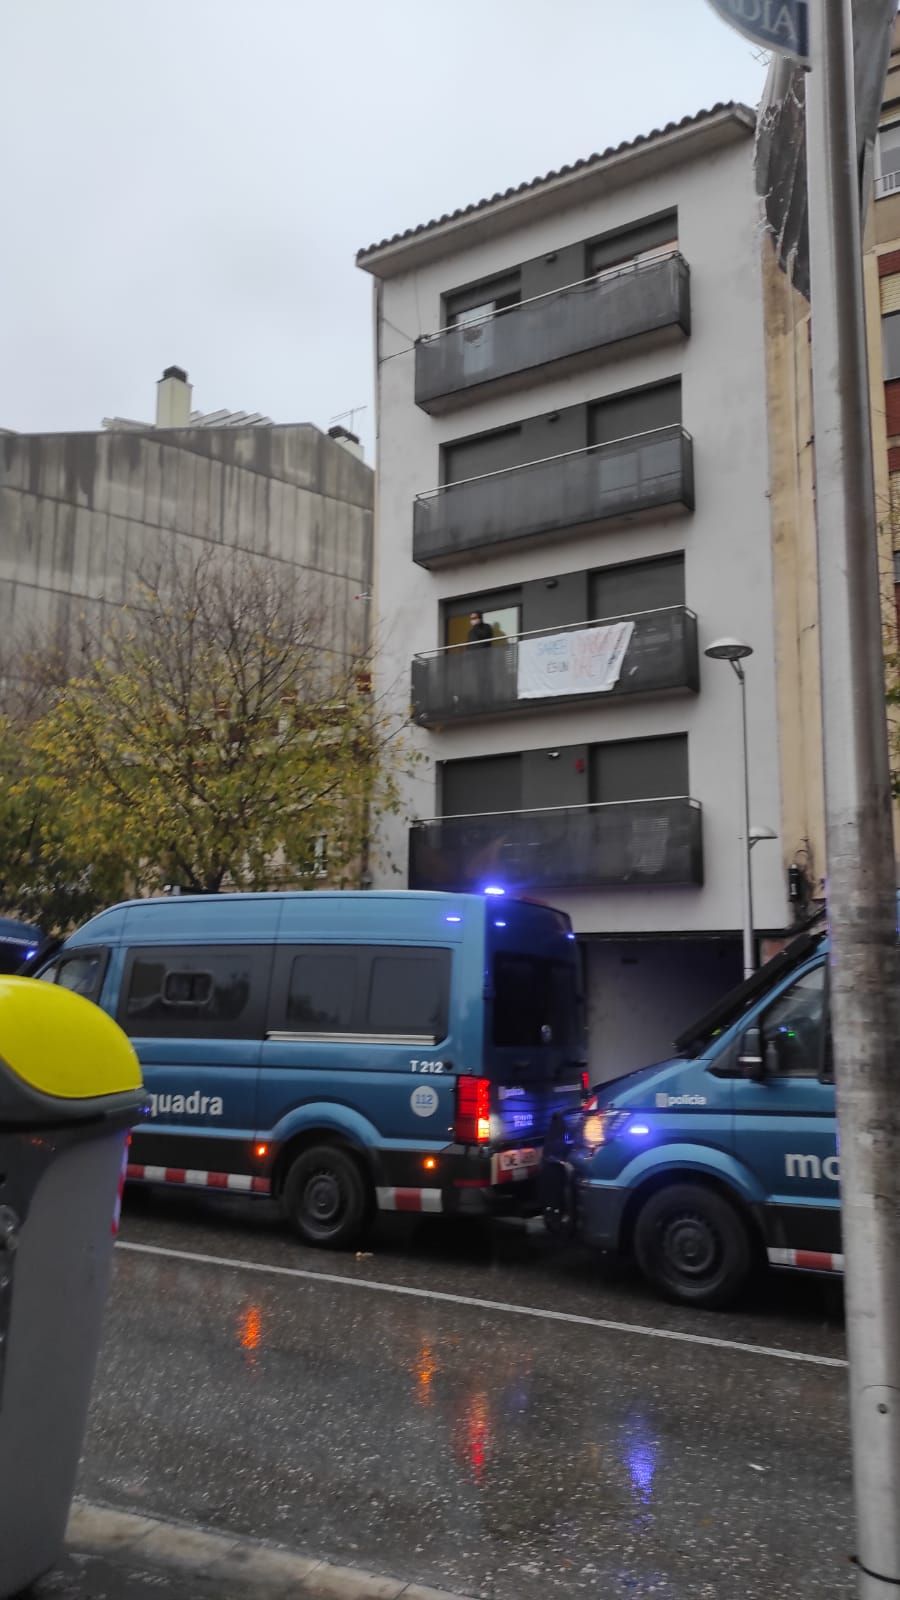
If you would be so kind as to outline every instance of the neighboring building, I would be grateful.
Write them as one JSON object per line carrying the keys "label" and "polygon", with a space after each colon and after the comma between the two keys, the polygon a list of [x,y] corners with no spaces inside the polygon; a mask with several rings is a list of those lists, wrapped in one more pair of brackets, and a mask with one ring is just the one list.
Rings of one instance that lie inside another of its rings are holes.
{"label": "neighboring building", "polygon": [[310,589],[328,624],[323,646],[352,658],[366,648],[369,607],[355,598],[368,591],[371,575],[373,472],[362,460],[358,440],[339,427],[327,435],[311,424],[277,425],[257,414],[218,412],[205,415],[191,411],[191,387],[183,370],[171,366],[159,381],[156,425],[111,418],[100,432],[24,435],[0,430],[0,640],[30,639],[35,633],[59,643],[73,641],[80,622],[102,626],[104,614],[123,605],[138,574],[170,554],[196,555],[209,546],[223,546],[309,573]]}
{"label": "neighboring building", "polygon": [[[585,949],[594,1067],[607,1076],[664,1054],[674,1033],[740,975],[741,802],[737,687],[727,663],[705,660],[703,648],[722,634],[745,638],[756,652],[747,664],[753,824],[779,830],[780,800],[768,483],[762,284],[753,171],[754,114],[725,104],[362,250],[357,262],[375,278],[378,428],[378,491],[374,593],[377,687],[399,707],[411,698],[424,760],[408,782],[409,829],[400,817],[386,836],[377,882],[396,883],[395,862],[414,887],[480,888],[494,882],[568,909]],[[782,930],[788,917],[782,850],[770,842],[753,853],[757,929]],[[468,644],[472,614],[481,613],[494,638]]]}
{"label": "neighboring building", "polygon": [[896,656],[898,610],[900,606],[900,19],[894,25],[879,131],[876,139],[873,193],[864,238],[864,263],[876,504],[879,527],[887,654]]}
{"label": "neighboring building", "polygon": [[[782,832],[794,889],[801,903],[823,900],[826,878],[815,491],[814,427],[811,357],[812,314],[810,304],[779,267],[770,235],[763,242],[767,360],[778,706],[783,783]],[[895,680],[900,602],[900,22],[895,22],[875,155],[875,169],[863,236],[863,268],[866,308],[879,566],[881,575],[883,638],[889,677]],[[805,197],[797,179],[799,192],[791,207],[793,216],[804,215]],[[895,741],[898,733],[896,714],[890,717]]]}

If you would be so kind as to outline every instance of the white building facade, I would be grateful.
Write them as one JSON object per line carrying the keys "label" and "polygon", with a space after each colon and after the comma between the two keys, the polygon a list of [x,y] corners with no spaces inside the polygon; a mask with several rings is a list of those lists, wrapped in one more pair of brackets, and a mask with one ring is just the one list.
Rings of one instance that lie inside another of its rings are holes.
{"label": "white building facade", "polygon": [[[744,106],[723,106],[360,252],[358,263],[375,277],[378,436],[373,614],[377,689],[399,710],[410,704],[422,760],[406,784],[407,815],[389,820],[375,882],[385,887],[480,889],[491,883],[567,910],[583,945],[594,1067],[605,1078],[660,1057],[676,1032],[740,976],[742,804],[738,686],[726,662],[705,659],[704,647],[725,634],[746,640],[752,824],[777,829],[780,811],[769,511],[762,287],[752,164],[754,117]],[[781,930],[789,917],[780,849],[762,843],[753,856],[756,929]]]}

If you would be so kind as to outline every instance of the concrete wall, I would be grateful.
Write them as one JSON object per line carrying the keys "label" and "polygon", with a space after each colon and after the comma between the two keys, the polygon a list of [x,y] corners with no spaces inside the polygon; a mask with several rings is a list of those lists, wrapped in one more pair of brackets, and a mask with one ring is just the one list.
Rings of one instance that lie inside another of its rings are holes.
{"label": "concrete wall", "polygon": [[369,588],[371,569],[373,471],[312,425],[287,426],[43,435],[0,434],[0,642],[26,636],[36,628],[53,636],[82,617],[97,625],[105,608],[121,606],[137,573],[176,552],[195,555],[212,546],[230,547],[309,574],[310,592],[329,620],[328,646],[351,655],[365,648],[368,602],[353,598]]}
{"label": "concrete wall", "polygon": [[742,980],[742,955],[739,939],[725,940],[643,940],[590,942],[584,949],[592,1066],[603,1081],[666,1058],[672,1051],[672,1041],[687,1026],[704,1014],[722,994]]}
{"label": "concrete wall", "polygon": [[[379,687],[399,708],[408,704],[411,656],[440,645],[440,599],[683,549],[686,563],[686,603],[698,613],[701,648],[722,633],[744,636],[756,649],[748,668],[753,823],[779,828],[780,792],[768,484],[762,285],[750,135],[741,131],[730,142],[623,187],[570,184],[555,213],[524,224],[524,204],[512,228],[500,213],[489,237],[484,213],[476,218],[477,242],[466,245],[461,226],[456,253],[376,285],[379,439],[375,615],[380,646]],[[457,438],[681,374],[684,423],[694,439],[696,512],[688,517],[662,517],[585,536],[565,536],[517,554],[475,558],[438,572],[423,571],[411,561],[413,499],[440,482],[440,446]],[[693,333],[682,345],[636,350],[624,345],[589,370],[537,382],[510,396],[474,399],[454,413],[434,419],[414,405],[412,340],[441,326],[442,293],[672,207],[678,208],[680,248],[691,268]],[[702,661],[699,696],[573,707],[415,736],[425,758],[405,793],[407,817],[436,814],[435,760],[684,731],[688,732],[691,794],[703,803],[706,882],[702,889],[585,891],[556,895],[580,931],[735,930],[740,920],[739,777],[737,686],[727,664]],[[754,854],[757,925],[781,927],[788,915],[780,849],[762,844]],[[405,818],[387,828],[386,841],[396,863],[406,863]],[[404,880],[382,861],[378,882],[397,885]]]}

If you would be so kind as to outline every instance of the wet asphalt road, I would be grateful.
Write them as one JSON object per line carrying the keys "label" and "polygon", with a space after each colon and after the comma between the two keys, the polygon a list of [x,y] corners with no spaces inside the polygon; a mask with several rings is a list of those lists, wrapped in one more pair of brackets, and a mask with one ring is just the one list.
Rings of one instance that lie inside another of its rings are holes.
{"label": "wet asphalt road", "polygon": [[[276,1540],[319,1556],[497,1600],[589,1594],[600,1600],[654,1596],[664,1600],[774,1600],[853,1595],[845,1370],[839,1291],[831,1283],[785,1276],[766,1280],[740,1312],[707,1314],[661,1305],[625,1270],[602,1269],[589,1254],[507,1226],[462,1231],[432,1219],[383,1221],[360,1258],[303,1249],[265,1205],[148,1193],[126,1202],[124,1243],[290,1269],[283,1275],[120,1248],[80,1488],[90,1499]],[[490,1307],[357,1287],[364,1282],[494,1302]],[[512,1305],[589,1321],[518,1315]]]}

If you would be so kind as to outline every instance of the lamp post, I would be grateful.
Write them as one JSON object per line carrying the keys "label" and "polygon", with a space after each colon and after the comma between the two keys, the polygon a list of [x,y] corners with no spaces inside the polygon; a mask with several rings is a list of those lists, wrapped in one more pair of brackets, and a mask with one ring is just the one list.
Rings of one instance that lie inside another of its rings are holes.
{"label": "lamp post", "polygon": [[755,840],[751,837],[749,793],[749,771],[746,702],[746,681],[742,661],[753,653],[752,646],[734,638],[726,637],[715,641],[706,648],[704,654],[711,659],[728,661],[739,682],[741,711],[742,799],[741,803],[742,879],[743,968],[745,979],[751,976],[755,969],[754,930],[751,867],[751,850]]}

